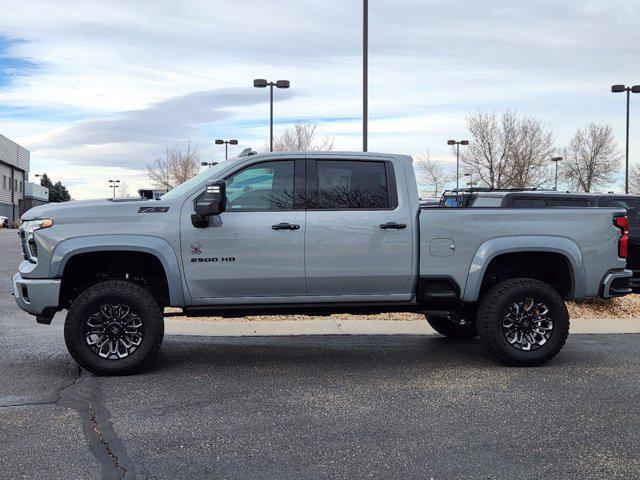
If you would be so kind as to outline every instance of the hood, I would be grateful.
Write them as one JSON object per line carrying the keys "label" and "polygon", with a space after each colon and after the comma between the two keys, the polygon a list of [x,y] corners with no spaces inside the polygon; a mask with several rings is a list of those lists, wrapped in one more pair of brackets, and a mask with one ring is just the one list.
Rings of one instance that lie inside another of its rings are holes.
{"label": "hood", "polygon": [[62,223],[69,223],[75,220],[81,221],[87,217],[125,215],[129,213],[136,213],[140,206],[145,205],[151,202],[158,207],[160,202],[146,199],[142,199],[110,200],[105,199],[101,200],[93,200],[73,201],[58,203],[50,203],[32,208],[26,212],[21,216],[21,220],[24,221],[41,218],[52,218],[56,221],[62,221]]}

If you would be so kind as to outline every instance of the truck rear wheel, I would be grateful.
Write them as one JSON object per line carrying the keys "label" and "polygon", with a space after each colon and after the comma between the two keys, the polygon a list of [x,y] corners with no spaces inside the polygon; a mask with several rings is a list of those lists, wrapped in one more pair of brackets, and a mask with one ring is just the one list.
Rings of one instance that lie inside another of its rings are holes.
{"label": "truck rear wheel", "polygon": [[139,285],[130,282],[118,280],[109,280],[94,285],[81,292],[70,306],[65,322],[64,332],[66,345],[71,355],[81,367],[98,375],[126,374],[140,368],[156,354],[162,342],[164,334],[164,320],[160,306],[148,291]]}
{"label": "truck rear wheel", "polygon": [[512,366],[535,366],[543,364],[558,354],[564,345],[569,331],[569,316],[565,303],[559,294],[546,283],[531,278],[514,278],[502,282],[493,287],[482,299],[478,312],[477,322],[479,338],[490,353],[501,363]]}
{"label": "truck rear wheel", "polygon": [[453,339],[469,340],[477,337],[477,331],[475,323],[467,319],[463,318],[460,314],[454,313],[448,314],[427,314],[427,321],[432,328],[445,337]]}

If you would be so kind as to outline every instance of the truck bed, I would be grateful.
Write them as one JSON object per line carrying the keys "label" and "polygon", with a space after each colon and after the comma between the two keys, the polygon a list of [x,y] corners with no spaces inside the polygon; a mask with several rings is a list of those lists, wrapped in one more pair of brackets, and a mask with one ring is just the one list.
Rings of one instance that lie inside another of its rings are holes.
{"label": "truck bed", "polygon": [[499,255],[512,252],[533,251],[555,252],[563,255],[571,265],[574,289],[571,296],[575,299],[597,295],[603,278],[612,267],[625,268],[626,260],[618,257],[617,246],[621,231],[613,224],[613,217],[627,213],[622,209],[563,208],[527,209],[483,208],[466,209],[444,208],[420,209],[419,218],[420,252],[419,267],[420,277],[448,277],[454,280],[460,289],[460,297],[465,301],[474,301],[484,272],[492,259]]}

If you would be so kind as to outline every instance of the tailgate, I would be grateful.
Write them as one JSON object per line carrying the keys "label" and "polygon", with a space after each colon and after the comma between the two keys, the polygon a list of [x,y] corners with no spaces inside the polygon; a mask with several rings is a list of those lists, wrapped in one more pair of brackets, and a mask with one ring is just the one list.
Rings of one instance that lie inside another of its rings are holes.
{"label": "tailgate", "polygon": [[627,268],[633,271],[634,275],[632,279],[631,284],[634,293],[640,293],[640,208],[635,207],[627,209],[627,214],[629,222],[629,226],[628,235],[629,239],[627,261]]}

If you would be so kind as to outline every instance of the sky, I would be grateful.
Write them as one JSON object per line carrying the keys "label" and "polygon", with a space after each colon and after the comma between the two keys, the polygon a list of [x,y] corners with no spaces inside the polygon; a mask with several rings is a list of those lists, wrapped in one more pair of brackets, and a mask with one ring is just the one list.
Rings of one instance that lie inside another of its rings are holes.
{"label": "sky", "polygon": [[[266,0],[114,1],[68,1],[0,0],[0,133],[31,150],[31,175],[44,172],[67,185],[74,199],[109,197],[108,179],[119,178],[132,190],[150,185],[143,168],[169,146],[191,144],[198,147],[204,161],[223,161],[225,148],[212,144],[215,138],[237,138],[240,144],[229,151],[234,154],[249,146],[259,150],[268,138],[268,91],[251,87],[254,78],[289,79],[292,88],[275,91],[275,134],[298,121],[317,121],[319,134],[334,137],[335,150],[362,149],[362,1],[339,0],[276,2]],[[575,131],[591,122],[611,124],[622,149],[624,145],[625,95],[610,93],[611,84],[640,84],[640,65],[637,48],[640,38],[640,1],[581,1],[369,0],[369,150],[416,155],[428,153],[451,169],[455,162],[445,140],[466,138],[466,115],[479,108],[501,112],[508,109],[541,119],[553,132],[558,145],[564,145]],[[640,94],[631,97],[631,164],[640,154]]]}

